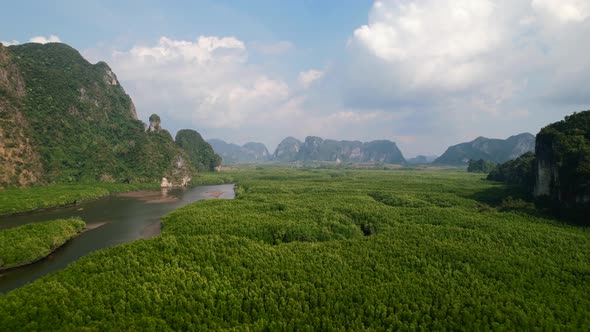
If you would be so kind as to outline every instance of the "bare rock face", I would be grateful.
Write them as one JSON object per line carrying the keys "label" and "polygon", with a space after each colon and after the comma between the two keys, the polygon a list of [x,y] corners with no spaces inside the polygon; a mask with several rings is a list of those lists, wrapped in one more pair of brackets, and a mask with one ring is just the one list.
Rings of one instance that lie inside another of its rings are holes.
{"label": "bare rock face", "polygon": [[30,127],[28,122],[20,111],[25,95],[25,82],[6,48],[0,44],[0,189],[6,186],[13,186],[24,187],[39,182],[43,175],[43,169],[40,157],[29,137]]}
{"label": "bare rock face", "polygon": [[186,163],[184,158],[180,154],[174,158],[172,167],[162,179],[161,182],[161,187],[163,188],[184,187],[190,184],[191,179],[191,170],[190,166]]}
{"label": "bare rock face", "polygon": [[108,69],[107,68],[105,77],[104,79],[107,84],[112,85],[118,85],[118,81],[116,76],[112,70]]}
{"label": "bare rock face", "polygon": [[160,117],[156,114],[152,114],[149,119],[150,125],[149,123],[148,131],[151,132],[156,132],[161,130],[161,121]]}
{"label": "bare rock face", "polygon": [[132,117],[134,120],[138,120],[138,118],[135,106],[134,105],[133,101],[131,101],[130,104],[130,112],[132,116]]}

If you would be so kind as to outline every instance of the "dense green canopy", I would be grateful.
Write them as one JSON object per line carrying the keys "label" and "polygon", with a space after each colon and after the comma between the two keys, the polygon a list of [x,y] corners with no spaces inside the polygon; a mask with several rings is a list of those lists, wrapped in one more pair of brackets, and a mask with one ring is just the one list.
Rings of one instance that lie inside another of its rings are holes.
{"label": "dense green canopy", "polygon": [[[162,236],[96,252],[72,264],[63,271],[43,278],[0,298],[0,330],[274,330],[539,330],[587,330],[590,326],[590,234],[586,229],[569,226],[521,212],[495,208],[484,203],[504,197],[504,185],[481,180],[481,175],[462,172],[292,170],[268,169],[225,173],[239,183],[237,199],[200,201],[165,216]],[[202,180],[218,175],[211,173],[203,175]]]}

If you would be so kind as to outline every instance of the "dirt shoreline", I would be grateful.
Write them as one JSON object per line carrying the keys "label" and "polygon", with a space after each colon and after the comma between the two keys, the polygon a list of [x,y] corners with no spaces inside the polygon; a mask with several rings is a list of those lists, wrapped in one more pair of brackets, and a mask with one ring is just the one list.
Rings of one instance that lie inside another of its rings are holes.
{"label": "dirt shoreline", "polygon": [[163,195],[161,191],[147,190],[139,190],[141,191],[136,191],[124,193],[117,194],[117,196],[122,197],[133,198],[138,199],[148,204],[166,203],[178,201],[178,197],[170,195],[171,196]]}
{"label": "dirt shoreline", "polygon": [[210,197],[219,198],[226,192],[223,191],[212,191],[205,193],[208,194]]}
{"label": "dirt shoreline", "polygon": [[149,225],[142,230],[141,233],[141,239],[147,240],[161,234],[162,229],[162,225],[160,221],[156,222],[156,223]]}

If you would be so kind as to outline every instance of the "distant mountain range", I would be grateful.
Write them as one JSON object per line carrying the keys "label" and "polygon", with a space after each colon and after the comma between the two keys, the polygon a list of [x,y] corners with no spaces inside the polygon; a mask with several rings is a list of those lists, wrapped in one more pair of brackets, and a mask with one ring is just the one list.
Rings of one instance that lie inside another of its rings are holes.
{"label": "distant mountain range", "polygon": [[395,163],[406,163],[402,153],[394,142],[386,140],[380,140],[368,142],[352,141],[340,141],[328,139],[324,139],[314,136],[309,136],[302,142],[292,137],[285,138],[278,146],[273,155],[273,160],[285,162],[304,161],[326,161],[349,162],[372,162]]}
{"label": "distant mountain range", "polygon": [[428,164],[459,166],[466,165],[470,159],[480,159],[500,163],[514,159],[527,152],[535,150],[535,136],[528,133],[523,133],[504,140],[479,137],[472,141],[451,146],[440,157],[420,155],[406,160],[394,141],[380,140],[367,142],[325,139],[315,136],[307,136],[303,142],[293,137],[288,137],[282,140],[272,155],[268,151],[264,144],[251,142],[242,146],[217,139],[208,140],[215,152],[222,157],[224,163],[251,163],[268,161],[285,162],[329,161],[340,162],[353,162],[357,163],[370,162],[377,162],[397,164],[423,165]]}
{"label": "distant mountain range", "polygon": [[242,146],[224,141],[219,139],[211,139],[207,141],[213,148],[216,153],[222,157],[224,163],[248,163],[268,161],[271,157],[265,145],[261,143],[249,142]]}
{"label": "distant mountain range", "polygon": [[445,153],[435,160],[432,164],[447,165],[466,165],[471,158],[477,160],[481,159],[498,163],[502,163],[514,159],[527,152],[535,151],[535,136],[529,133],[523,133],[518,135],[512,136],[504,140],[500,139],[491,139],[483,137],[479,137],[472,141],[455,145],[448,148]]}

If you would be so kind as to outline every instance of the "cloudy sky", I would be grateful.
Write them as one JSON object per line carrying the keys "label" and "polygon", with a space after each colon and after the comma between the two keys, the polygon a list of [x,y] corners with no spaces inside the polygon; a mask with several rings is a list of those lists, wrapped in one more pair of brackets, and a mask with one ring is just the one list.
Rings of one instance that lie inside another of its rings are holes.
{"label": "cloudy sky", "polygon": [[543,126],[575,111],[590,109],[590,0],[311,0],[289,1],[270,0],[164,1],[57,1],[45,2],[20,0],[5,4],[0,22],[0,41],[5,44],[60,41],[75,47],[92,63],[102,60],[108,62],[136,104],[139,115],[145,122],[151,113],[159,113],[164,127],[173,132],[188,127],[198,130],[207,138],[219,138],[240,144],[250,141],[264,142],[272,151],[286,135],[303,139],[307,134],[336,139],[362,140],[387,139],[395,140],[408,158],[418,154],[441,154],[448,146],[481,136],[503,138],[523,132],[535,133]]}

